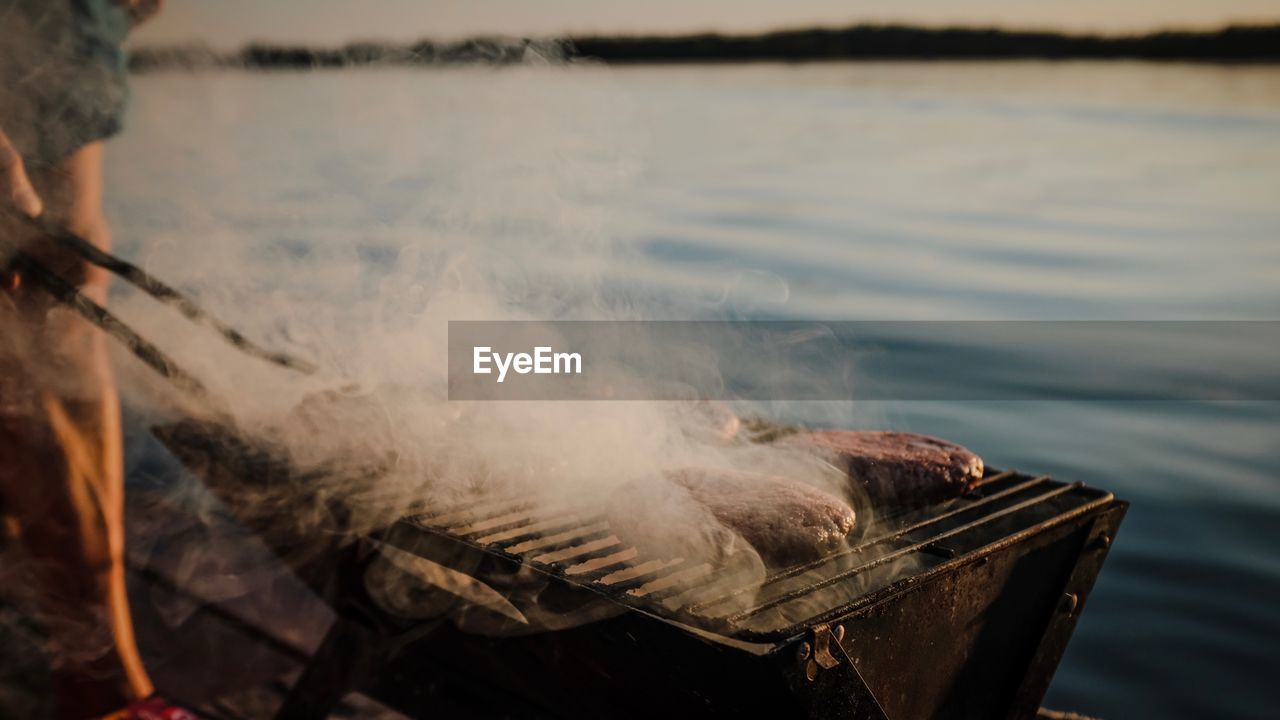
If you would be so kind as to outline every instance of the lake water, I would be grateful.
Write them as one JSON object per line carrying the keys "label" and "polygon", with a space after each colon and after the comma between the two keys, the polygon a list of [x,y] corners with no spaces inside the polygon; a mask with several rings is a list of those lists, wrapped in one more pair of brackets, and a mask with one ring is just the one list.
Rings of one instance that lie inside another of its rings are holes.
{"label": "lake water", "polygon": [[[267,337],[282,337],[272,317],[301,303],[311,316],[356,322],[349,309],[377,302],[379,323],[419,312],[434,283],[457,281],[439,268],[462,261],[487,288],[561,316],[782,318],[835,320],[1280,319],[1280,67],[1015,62],[627,68],[408,69],[302,73],[166,73],[136,77],[128,132],[110,145],[107,206],[121,250]],[[787,416],[915,430],[951,438],[978,450],[992,466],[1042,472],[1107,488],[1133,504],[1045,702],[1052,707],[1115,718],[1273,717],[1280,655],[1280,402],[889,402],[787,406]],[[123,309],[141,307],[122,291]]]}

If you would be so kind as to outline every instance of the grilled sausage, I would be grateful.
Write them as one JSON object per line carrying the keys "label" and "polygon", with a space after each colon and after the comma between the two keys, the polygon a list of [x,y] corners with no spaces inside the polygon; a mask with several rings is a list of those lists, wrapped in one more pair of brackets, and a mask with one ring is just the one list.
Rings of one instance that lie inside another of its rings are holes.
{"label": "grilled sausage", "polygon": [[983,459],[962,446],[936,438],[913,433],[882,431],[819,431],[794,434],[780,439],[777,444],[781,446],[810,448],[825,455],[848,474],[850,482],[850,501],[857,507],[893,508],[916,507],[957,497],[973,488],[984,474]]}
{"label": "grilled sausage", "polygon": [[[690,468],[669,473],[664,477],[637,481],[625,487],[611,519],[620,538],[640,545],[691,546],[698,542],[717,549],[718,556],[705,559],[720,561],[734,548],[726,533],[746,541],[769,567],[782,567],[815,560],[840,548],[857,523],[852,508],[829,494],[804,483],[783,477],[708,468]],[[652,498],[661,498],[663,502],[656,505]],[[671,517],[660,515],[665,510]]]}

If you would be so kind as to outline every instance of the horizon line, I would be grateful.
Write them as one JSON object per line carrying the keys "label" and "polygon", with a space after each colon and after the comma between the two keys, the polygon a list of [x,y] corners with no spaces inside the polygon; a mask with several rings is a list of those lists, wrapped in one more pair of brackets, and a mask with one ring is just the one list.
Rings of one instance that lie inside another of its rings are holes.
{"label": "horizon line", "polygon": [[932,32],[991,32],[1007,35],[1041,35],[1083,40],[1119,40],[1149,38],[1171,35],[1197,35],[1212,36],[1239,29],[1254,30],[1280,29],[1280,15],[1270,20],[1236,20],[1201,26],[1155,26],[1147,30],[1122,30],[1114,31],[1003,25],[995,23],[929,23],[892,21],[845,24],[780,26],[770,30],[751,31],[693,30],[674,32],[648,32],[568,31],[560,33],[529,34],[492,32],[439,36],[424,35],[411,40],[356,36],[344,41],[313,42],[252,38],[235,43],[215,44],[200,38],[137,43],[137,48],[154,49],[158,48],[199,47],[224,51],[242,50],[258,45],[315,49],[340,48],[358,45],[402,46],[428,42],[445,43],[464,43],[468,41],[527,40],[542,42],[571,41],[580,39],[620,41],[646,40],[653,41],[710,38],[726,40],[755,39],[794,34],[886,29]]}

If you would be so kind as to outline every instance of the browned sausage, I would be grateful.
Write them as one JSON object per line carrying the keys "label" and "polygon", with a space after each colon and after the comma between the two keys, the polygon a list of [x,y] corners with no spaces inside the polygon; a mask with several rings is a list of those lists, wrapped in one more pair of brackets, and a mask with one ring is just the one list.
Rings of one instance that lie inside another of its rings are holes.
{"label": "browned sausage", "polygon": [[956,497],[973,488],[983,475],[983,460],[962,446],[937,438],[913,433],[882,431],[816,431],[789,435],[776,442],[779,446],[811,448],[827,456],[835,464],[847,472],[850,480],[850,500],[857,508],[865,502],[877,509],[921,506]]}
{"label": "browned sausage", "polygon": [[732,553],[734,540],[725,537],[727,533],[749,544],[767,565],[777,568],[818,559],[840,548],[857,525],[854,511],[838,498],[802,482],[778,476],[708,468],[689,468],[634,482],[620,489],[612,504],[611,521],[620,537],[639,546],[657,547],[665,551],[697,552],[701,543],[702,559],[717,561]]}

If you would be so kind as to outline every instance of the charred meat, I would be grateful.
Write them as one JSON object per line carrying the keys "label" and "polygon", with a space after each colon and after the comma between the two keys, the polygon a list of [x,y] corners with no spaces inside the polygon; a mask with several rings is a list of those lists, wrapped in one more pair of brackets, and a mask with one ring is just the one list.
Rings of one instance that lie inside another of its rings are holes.
{"label": "charred meat", "polygon": [[779,445],[810,448],[828,456],[831,461],[847,473],[850,481],[850,499],[856,507],[895,508],[922,506],[957,497],[971,489],[983,476],[983,462],[980,457],[960,445],[936,438],[912,433],[885,431],[815,431],[790,435],[778,441]]}
{"label": "charred meat", "polygon": [[[697,552],[693,544],[702,544],[701,557],[707,557],[706,547],[720,557],[732,550],[737,537],[752,547],[769,567],[782,567],[810,561],[839,550],[856,525],[854,510],[837,498],[805,483],[783,477],[708,468],[691,468],[668,473],[665,477],[636,481],[625,486],[610,518],[620,535],[640,546],[659,544],[666,552],[676,549]],[[696,523],[690,531],[689,521]]]}

